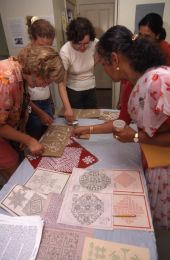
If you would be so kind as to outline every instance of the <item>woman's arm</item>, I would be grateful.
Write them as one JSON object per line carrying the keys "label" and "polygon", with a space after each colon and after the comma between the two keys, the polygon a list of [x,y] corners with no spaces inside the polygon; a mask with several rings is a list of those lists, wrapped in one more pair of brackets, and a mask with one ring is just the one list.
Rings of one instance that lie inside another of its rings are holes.
{"label": "woman's arm", "polygon": [[[162,146],[170,146],[170,125],[164,123],[157,131],[154,136],[150,137],[147,133],[142,130],[139,130],[138,134],[139,142],[140,143],[155,145]],[[117,136],[117,139],[122,142],[131,142],[135,141],[133,139],[136,132],[136,131],[127,125],[126,125],[124,129],[120,130],[113,128],[113,132],[114,136]]]}
{"label": "woman's arm", "polygon": [[65,110],[64,115],[66,119],[70,122],[72,122],[74,119],[73,111],[70,104],[67,93],[66,88],[67,74],[65,74],[65,77],[64,82],[60,82],[58,85],[59,91],[60,96]]}
{"label": "woman's arm", "polygon": [[162,146],[170,146],[170,130],[169,132],[165,132],[157,133],[152,137],[150,137],[144,132],[143,131],[139,131],[139,142],[147,144]]}
{"label": "woman's arm", "polygon": [[95,134],[99,134],[112,133],[113,125],[113,121],[110,121],[106,122],[102,124],[91,125],[83,126],[79,126],[74,129],[73,132],[74,135],[79,136],[85,134],[90,134],[88,133]]}
{"label": "woman's arm", "polygon": [[15,141],[22,144],[26,145],[31,153],[34,155],[41,155],[43,153],[44,149],[42,145],[34,138],[26,134],[21,132],[6,124],[7,125],[4,125],[0,126],[0,136],[6,139]]}

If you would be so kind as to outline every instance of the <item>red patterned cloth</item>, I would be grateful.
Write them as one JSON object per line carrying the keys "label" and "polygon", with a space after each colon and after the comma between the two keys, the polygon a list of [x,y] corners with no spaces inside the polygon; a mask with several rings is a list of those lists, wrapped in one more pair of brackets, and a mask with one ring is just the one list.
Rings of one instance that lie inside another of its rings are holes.
{"label": "red patterned cloth", "polygon": [[51,170],[64,172],[67,173],[71,173],[74,167],[83,168],[85,168],[97,162],[98,160],[96,157],[78,143],[74,140],[75,139],[70,138],[69,142],[65,149],[63,154],[62,157],[36,157],[29,155],[28,154],[27,158],[33,167],[35,168],[39,167]]}

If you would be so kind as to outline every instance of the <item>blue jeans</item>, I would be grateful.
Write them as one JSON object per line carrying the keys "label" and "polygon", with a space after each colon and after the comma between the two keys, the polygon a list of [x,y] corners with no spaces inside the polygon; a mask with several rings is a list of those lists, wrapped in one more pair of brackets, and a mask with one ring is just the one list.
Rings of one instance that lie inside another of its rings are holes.
{"label": "blue jeans", "polygon": [[[42,135],[43,135],[47,128],[47,126],[42,124],[42,123],[38,116],[32,111],[29,115],[28,121],[26,127],[26,132],[33,137],[39,140]],[[46,99],[48,100],[41,100],[31,101],[41,109],[46,112],[49,116],[53,117],[52,108],[51,102],[50,99]]]}

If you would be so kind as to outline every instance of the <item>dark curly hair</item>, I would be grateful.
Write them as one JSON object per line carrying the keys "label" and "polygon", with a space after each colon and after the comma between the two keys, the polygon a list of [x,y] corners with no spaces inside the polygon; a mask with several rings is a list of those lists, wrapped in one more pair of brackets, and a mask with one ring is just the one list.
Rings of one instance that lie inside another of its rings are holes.
{"label": "dark curly hair", "polygon": [[124,26],[117,25],[112,27],[102,35],[97,45],[97,51],[100,56],[105,59],[108,63],[112,64],[112,60],[111,56],[112,52],[120,53],[124,55],[128,59],[129,63],[134,70],[141,73],[145,72],[148,68],[160,66],[166,63],[165,61],[165,57],[160,48],[158,44],[150,41],[141,37],[137,37],[134,41],[133,39],[133,35],[131,31]]}
{"label": "dark curly hair", "polygon": [[155,13],[150,13],[148,14],[144,17],[142,19],[139,23],[138,25],[140,29],[141,26],[148,26],[151,31],[157,36],[158,36],[159,41],[165,40],[166,36],[166,32],[164,28],[163,27],[163,22],[162,18],[159,14]]}
{"label": "dark curly hair", "polygon": [[87,18],[81,17],[77,17],[76,19],[70,20],[72,21],[68,24],[66,33],[67,35],[67,40],[73,42],[73,43],[77,43],[82,40],[87,35],[89,35],[91,41],[94,41],[96,35],[95,32],[94,28],[92,24]]}

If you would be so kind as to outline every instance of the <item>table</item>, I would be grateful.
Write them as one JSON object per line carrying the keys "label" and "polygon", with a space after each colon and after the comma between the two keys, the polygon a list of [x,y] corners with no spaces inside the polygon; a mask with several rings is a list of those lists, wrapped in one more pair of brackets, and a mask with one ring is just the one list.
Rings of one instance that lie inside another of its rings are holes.
{"label": "table", "polygon": [[[96,156],[100,160],[88,168],[97,169],[102,168],[129,169],[139,170],[144,178],[142,167],[140,149],[139,145],[134,143],[122,143],[113,138],[112,134],[97,134],[91,136],[90,140],[84,140],[76,139],[77,143],[78,142]],[[148,247],[150,251],[151,260],[157,260],[157,253],[155,236],[154,232],[141,231],[135,230],[120,230],[95,230],[94,238],[95,238],[133,245],[144,247]],[[25,159],[18,168],[9,180],[0,191],[0,200],[4,197],[14,184],[24,184],[30,177],[33,174],[34,170],[30,163]],[[97,119],[79,119],[79,125],[96,124],[102,123],[102,121]],[[58,124],[65,124],[65,120],[62,118],[58,118],[54,121]],[[7,212],[0,208],[0,213],[4,214],[8,214]]]}

